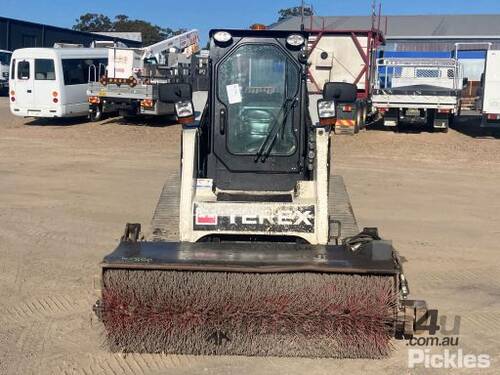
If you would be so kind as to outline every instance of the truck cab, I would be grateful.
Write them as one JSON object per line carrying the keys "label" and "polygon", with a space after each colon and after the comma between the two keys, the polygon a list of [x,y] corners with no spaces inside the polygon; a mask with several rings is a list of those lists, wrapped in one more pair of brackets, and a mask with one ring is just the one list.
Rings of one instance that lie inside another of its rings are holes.
{"label": "truck cab", "polygon": [[0,50],[0,92],[7,90],[9,86],[9,69],[12,53],[9,51],[4,50]]}

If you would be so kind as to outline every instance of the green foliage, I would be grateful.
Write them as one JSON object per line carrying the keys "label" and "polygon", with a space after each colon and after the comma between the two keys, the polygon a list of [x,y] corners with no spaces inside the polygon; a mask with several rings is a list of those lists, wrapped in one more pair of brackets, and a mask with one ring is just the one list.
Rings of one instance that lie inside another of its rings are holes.
{"label": "green foliage", "polygon": [[[285,8],[278,11],[279,16],[278,21],[280,21],[290,17],[299,16],[303,15],[302,14],[302,6],[296,6],[298,7]],[[311,16],[313,15],[313,11],[312,7],[308,6],[304,6],[303,8],[304,12],[304,16]]]}
{"label": "green foliage", "polygon": [[73,29],[81,31],[94,32],[101,31],[130,32],[142,32],[143,44],[146,46],[156,43],[167,38],[181,33],[186,31],[186,29],[180,29],[176,30],[169,28],[163,28],[159,26],[143,20],[131,19],[126,15],[121,14],[115,16],[114,21],[111,21],[109,17],[101,14],[87,13],[77,19]]}
{"label": "green foliage", "polygon": [[101,14],[91,13],[87,13],[82,15],[78,19],[74,20],[77,21],[73,27],[74,30],[89,32],[100,32],[111,31],[113,27],[113,23],[110,18],[106,16]]}

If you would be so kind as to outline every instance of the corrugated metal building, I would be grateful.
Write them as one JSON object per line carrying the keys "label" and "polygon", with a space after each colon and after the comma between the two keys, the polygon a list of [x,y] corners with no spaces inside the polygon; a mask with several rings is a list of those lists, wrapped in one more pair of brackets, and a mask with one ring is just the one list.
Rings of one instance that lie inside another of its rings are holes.
{"label": "corrugated metal building", "polygon": [[[452,51],[456,42],[493,42],[493,49],[500,49],[500,14],[498,15],[427,15],[405,16],[381,16],[380,21],[380,29],[384,32],[387,42],[386,49],[393,51]],[[313,17],[305,17],[305,27],[315,29],[342,30],[370,29],[372,25],[372,16],[347,16],[325,17],[315,16]],[[271,29],[284,30],[300,30],[301,17],[292,17],[269,26]],[[377,18],[376,25],[379,22]]]}
{"label": "corrugated metal building", "polygon": [[142,33],[140,32],[92,32],[95,34],[109,36],[115,38],[119,38],[136,41],[137,42],[142,42]]}
{"label": "corrugated metal building", "polygon": [[[375,21],[375,25],[385,34],[386,44],[382,49],[391,52],[391,56],[420,57],[443,57],[450,56],[455,51],[455,43],[466,43],[459,48],[469,51],[460,52],[459,57],[464,65],[466,76],[473,81],[479,80],[484,68],[484,60],[486,45],[481,43],[492,43],[492,49],[500,49],[500,14],[496,15],[426,15],[404,16],[383,16]],[[321,29],[338,31],[345,30],[362,30],[371,29],[373,20],[372,16],[340,16],[326,17],[314,16],[304,18],[305,29],[321,30]],[[271,29],[282,30],[300,30],[301,17],[292,17],[269,26]]]}
{"label": "corrugated metal building", "polygon": [[93,33],[81,32],[69,29],[8,18],[0,17],[0,49],[13,51],[13,50],[26,47],[51,47],[56,43],[68,43],[81,44],[88,46],[95,40],[113,40],[120,41],[131,47],[140,47],[142,43],[132,40],[110,36],[101,35],[97,35]]}

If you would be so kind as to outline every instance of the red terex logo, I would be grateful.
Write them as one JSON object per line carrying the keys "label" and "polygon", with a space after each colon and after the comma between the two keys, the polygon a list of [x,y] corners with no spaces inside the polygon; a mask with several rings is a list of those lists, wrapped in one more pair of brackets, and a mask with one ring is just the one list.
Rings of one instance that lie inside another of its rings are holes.
{"label": "red terex logo", "polygon": [[217,225],[218,221],[217,219],[218,219],[217,215],[196,215],[195,220],[196,225]]}

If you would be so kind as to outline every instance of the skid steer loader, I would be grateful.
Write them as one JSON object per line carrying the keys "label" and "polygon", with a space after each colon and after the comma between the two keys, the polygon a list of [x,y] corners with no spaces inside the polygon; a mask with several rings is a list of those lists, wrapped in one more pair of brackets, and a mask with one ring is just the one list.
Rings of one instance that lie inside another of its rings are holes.
{"label": "skid steer loader", "polygon": [[212,30],[210,34],[210,84],[207,101],[199,121],[193,121],[194,111],[192,102],[184,100],[176,104],[178,119],[182,123],[181,170],[167,180],[154,215],[149,238],[142,239],[140,224],[128,224],[119,246],[104,258],[101,267],[101,295],[94,308],[105,328],[107,344],[112,351],[194,354],[212,354],[355,358],[381,358],[390,354],[391,338],[413,335],[427,315],[425,302],[408,299],[409,290],[398,254],[389,242],[381,239],[376,228],[366,228],[360,233],[341,177],[330,175],[330,137],[335,121],[335,102],[346,95],[345,84],[328,83],[318,103],[311,103],[306,88],[307,73],[306,33],[260,30]]}

